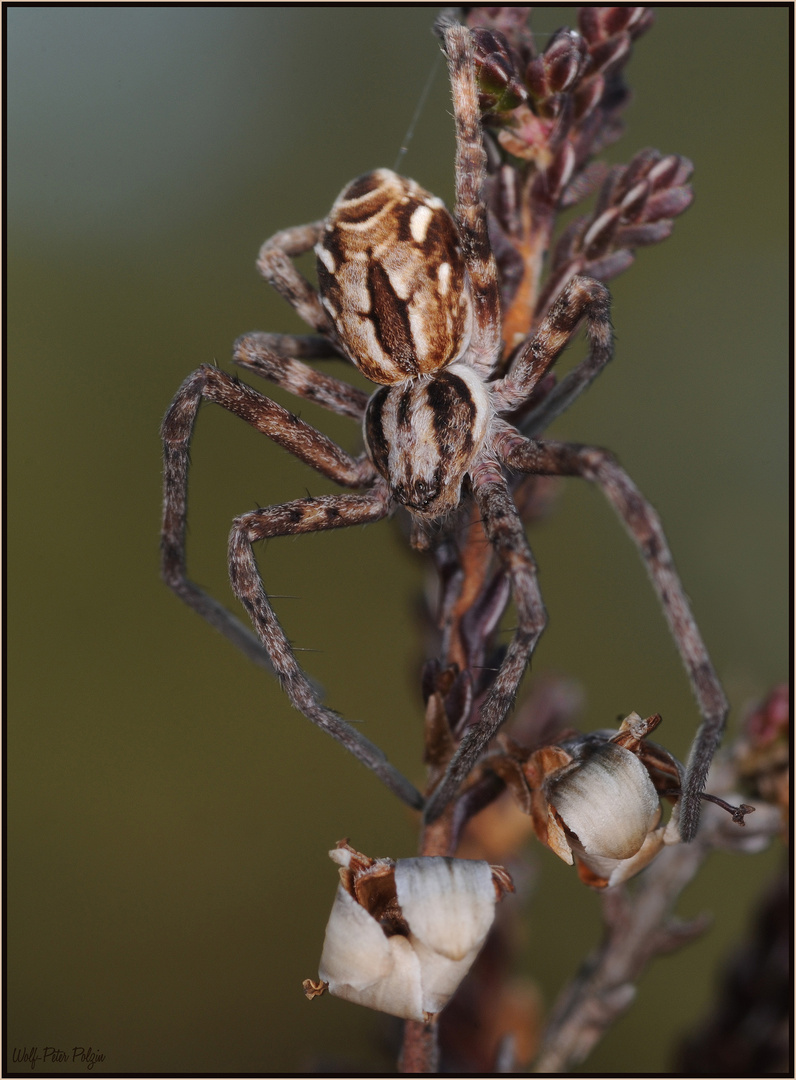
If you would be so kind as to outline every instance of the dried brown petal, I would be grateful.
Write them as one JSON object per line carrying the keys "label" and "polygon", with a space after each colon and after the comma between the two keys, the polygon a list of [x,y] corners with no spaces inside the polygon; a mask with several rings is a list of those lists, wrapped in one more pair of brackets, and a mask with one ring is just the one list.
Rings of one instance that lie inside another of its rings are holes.
{"label": "dried brown petal", "polygon": [[322,980],[315,981],[310,979],[305,979],[302,983],[303,990],[308,1000],[312,1000],[316,997],[321,996],[328,988],[328,984]]}
{"label": "dried brown petal", "polygon": [[496,898],[499,902],[506,894],[515,892],[515,888],[514,883],[510,874],[505,867],[498,865],[490,864],[490,869],[492,873],[493,884],[495,885]]}

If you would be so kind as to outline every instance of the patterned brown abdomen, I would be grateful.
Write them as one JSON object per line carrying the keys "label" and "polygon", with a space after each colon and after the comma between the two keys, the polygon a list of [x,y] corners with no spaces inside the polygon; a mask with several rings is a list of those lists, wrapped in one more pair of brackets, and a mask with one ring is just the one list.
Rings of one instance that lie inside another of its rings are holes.
{"label": "patterned brown abdomen", "polygon": [[335,202],[315,250],[322,303],[332,319],[342,345],[352,362],[373,382],[389,385],[432,373],[463,357],[469,343],[472,314],[466,272],[455,223],[442,202],[412,181],[383,168],[359,178],[347,186]]}

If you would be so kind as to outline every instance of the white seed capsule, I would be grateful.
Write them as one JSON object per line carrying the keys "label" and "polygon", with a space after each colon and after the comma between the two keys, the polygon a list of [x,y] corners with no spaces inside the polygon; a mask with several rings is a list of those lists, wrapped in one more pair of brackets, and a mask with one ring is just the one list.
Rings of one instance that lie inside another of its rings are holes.
{"label": "white seed capsule", "polygon": [[341,880],[327,927],[319,969],[322,988],[308,982],[304,987],[310,998],[326,987],[335,996],[406,1019],[427,1022],[445,1006],[466,974],[484,942],[494,919],[496,899],[511,882],[501,867],[494,872],[487,862],[438,857],[423,857],[401,860],[370,860],[346,847],[329,853],[342,867]]}
{"label": "white seed capsule", "polygon": [[423,1020],[423,1000],[419,960],[408,938],[401,935],[387,937],[379,923],[339,885],[328,924],[319,969],[319,977],[326,983],[331,994],[352,1002],[407,1019]]}
{"label": "white seed capsule", "polygon": [[594,748],[585,760],[576,764],[560,778],[550,783],[547,795],[568,831],[574,834],[586,855],[621,860],[630,858],[640,850],[651,830],[655,828],[660,816],[659,797],[645,767],[635,754],[611,742],[607,742]]}
{"label": "white seed capsule", "polygon": [[496,892],[489,863],[438,857],[419,857],[397,861],[395,876],[398,902],[410,928],[409,938],[420,964],[423,1014],[436,1014],[444,1007],[468,971],[485,940],[494,919]]}

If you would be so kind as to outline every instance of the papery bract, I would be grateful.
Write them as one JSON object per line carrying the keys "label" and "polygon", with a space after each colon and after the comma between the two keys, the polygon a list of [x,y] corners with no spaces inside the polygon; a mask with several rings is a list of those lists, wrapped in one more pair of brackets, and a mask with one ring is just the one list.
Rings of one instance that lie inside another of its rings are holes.
{"label": "papery bract", "polygon": [[307,980],[304,985],[308,998],[327,990],[335,996],[407,1019],[427,1022],[443,1009],[468,971],[485,940],[494,919],[496,900],[513,887],[505,869],[480,861],[431,856],[399,860],[369,859],[343,843],[329,854],[340,866],[341,880],[327,927],[319,969],[320,985]]}

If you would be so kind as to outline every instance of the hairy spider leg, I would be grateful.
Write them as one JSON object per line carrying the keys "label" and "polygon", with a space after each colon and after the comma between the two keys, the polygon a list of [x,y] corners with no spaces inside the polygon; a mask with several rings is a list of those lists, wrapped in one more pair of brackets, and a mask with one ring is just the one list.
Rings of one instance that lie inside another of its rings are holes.
{"label": "hairy spider leg", "polygon": [[199,406],[203,400],[214,402],[243,419],[329,478],[345,486],[361,487],[373,482],[375,471],[365,458],[353,458],[322,434],[270,399],[214,367],[205,364],[184,381],[165,416],[161,431],[164,449],[164,500],[161,544],[162,574],[168,585],[190,606],[204,617],[249,657],[269,671],[273,669],[258,639],[232,615],[187,577],[185,544],[190,443]]}
{"label": "hairy spider leg", "polygon": [[263,277],[296,311],[303,321],[321,333],[313,335],[278,334],[255,332],[243,336],[234,343],[233,360],[236,364],[305,399],[314,401],[326,408],[362,422],[368,395],[344,382],[302,364],[301,360],[311,359],[322,360],[344,358],[334,326],[315,289],[297,269],[291,260],[312,250],[323,233],[324,220],[280,231],[263,243],[256,264]]}
{"label": "hairy spider leg", "polygon": [[480,710],[477,721],[467,730],[442,779],[427,803],[425,817],[427,823],[433,822],[441,814],[502,724],[514,702],[519,684],[546,624],[547,617],[538,583],[535,563],[525,533],[524,527],[511,497],[506,480],[497,462],[492,460],[476,465],[471,474],[474,496],[481,512],[485,531],[508,575],[517,612],[518,624],[495,680]]}
{"label": "hairy spider leg", "polygon": [[495,406],[499,412],[512,410],[524,403],[570,341],[580,322],[585,319],[590,350],[586,359],[547,394],[541,403],[526,419],[523,425],[546,426],[570,405],[575,398],[589,385],[613,356],[613,338],[610,317],[610,294],[606,286],[592,278],[576,276],[567,283],[534,333],[528,337],[519,350],[507,375],[492,384]]}
{"label": "hairy spider leg", "polygon": [[[303,356],[328,359],[333,347],[322,337],[305,337],[253,332],[238,339],[234,345],[233,360],[237,365],[267,380],[297,396],[313,402],[338,414],[348,416],[361,424],[370,395],[341,380],[311,368],[288,352],[292,346]],[[310,349],[316,346],[319,352],[323,348],[322,357],[317,357]]]}
{"label": "hairy spider leg", "polygon": [[[276,657],[271,653],[267,637],[261,642],[221,605],[187,577],[185,543],[190,440],[200,404],[204,400],[221,405],[333,481],[349,487],[375,486],[368,495],[344,497],[338,519],[330,508],[326,520],[342,525],[385,517],[390,510],[386,488],[364,456],[355,459],[322,434],[278,404],[220,370],[205,364],[185,380],[167,413],[162,426],[164,449],[164,503],[161,548],[163,578],[176,594],[214,626],[251,659],[280,676],[293,704],[303,712],[309,682],[296,665],[303,681],[297,682],[293,671],[285,669],[284,635],[279,627],[274,638]],[[378,749],[333,713],[319,704],[311,690],[308,717],[340,741],[408,804],[418,807],[423,800],[413,786],[390,765]],[[305,522],[293,531],[310,531]],[[319,523],[316,528],[336,527]],[[352,499],[354,508],[346,517]]]}
{"label": "hairy spider leg", "polygon": [[302,499],[245,514],[234,520],[229,541],[229,571],[233,591],[246,609],[270,657],[282,686],[293,705],[309,719],[340,742],[359,760],[374,772],[397,795],[412,807],[422,808],[423,798],[413,785],[388,763],[382,751],[343,720],[338,714],[321,704],[309,680],[297,661],[286,636],[270,604],[258,570],[252,545],[259,540],[326,530],[381,520],[390,514],[391,501],[387,484],[379,479],[369,491],[359,495],[344,495]]}
{"label": "hairy spider leg", "polygon": [[683,840],[688,841],[695,835],[699,821],[700,799],[712,757],[719,743],[728,710],[727,701],[708,654],[673,562],[660,520],[655,511],[611,454],[602,449],[574,444],[523,439],[508,425],[504,425],[495,438],[495,453],[509,468],[532,474],[580,477],[596,484],[614,508],[641,554],[665,615],[678,650],[690,680],[703,720],[690,752],[680,809],[680,830]]}
{"label": "hairy spider leg", "polygon": [[336,342],[336,334],[330,318],[321,304],[317,292],[293,264],[291,259],[312,250],[322,233],[324,221],[317,221],[312,223],[283,230],[275,234],[263,243],[257,259],[258,269],[267,282],[294,308],[304,322],[319,332],[331,342]]}
{"label": "hairy spider leg", "polygon": [[[545,625],[546,618],[532,560],[520,519],[503,482],[510,511],[503,505],[496,509],[487,499],[482,506],[475,470],[472,475],[474,492],[486,527],[492,521],[492,531],[487,534],[507,568],[518,610],[521,597],[528,600],[526,619],[520,612],[520,626],[491,692],[481,711],[479,722],[469,729],[426,810],[429,821],[437,817],[505,719],[512,704],[522,675]],[[566,346],[580,323],[585,318],[591,347],[589,356],[599,355],[598,366],[603,366],[612,353],[612,336],[609,314],[610,296],[605,286],[591,278],[575,277],[565,288],[537,330],[522,346],[508,375],[490,385],[497,411],[507,411],[523,403]],[[529,585],[529,571],[521,575],[511,567],[517,558],[520,551],[530,562],[533,585]],[[515,429],[506,424],[506,428],[523,441]],[[500,473],[500,466],[495,462],[491,472]],[[505,524],[511,520],[515,524],[510,528]]]}
{"label": "hairy spider leg", "polygon": [[472,285],[471,293],[474,309],[473,330],[466,360],[484,379],[493,371],[500,357],[502,347],[498,272],[488,235],[487,216],[483,193],[486,176],[486,155],[483,144],[478,97],[470,32],[463,26],[441,22],[452,90],[456,139],[456,204],[454,216],[458,226],[465,260]]}

